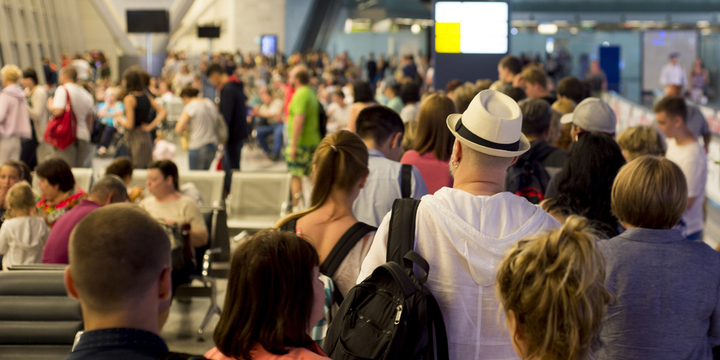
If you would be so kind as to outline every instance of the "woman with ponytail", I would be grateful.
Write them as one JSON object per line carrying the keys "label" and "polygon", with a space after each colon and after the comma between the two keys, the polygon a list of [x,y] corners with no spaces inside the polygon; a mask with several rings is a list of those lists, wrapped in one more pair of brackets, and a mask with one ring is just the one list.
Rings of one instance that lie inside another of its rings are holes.
{"label": "woman with ponytail", "polygon": [[608,303],[613,300],[613,295],[603,284],[605,277],[605,261],[597,246],[598,237],[592,229],[587,218],[570,215],[561,229],[538,237],[520,241],[511,246],[498,268],[496,279],[496,293],[504,313],[514,348],[520,359],[567,360],[583,360],[592,358],[592,354],[599,346],[599,330]]}
{"label": "woman with ponytail", "polygon": [[[376,229],[357,220],[352,211],[352,206],[360,191],[364,187],[369,173],[368,164],[369,157],[367,147],[357,134],[343,130],[326,137],[322,140],[313,157],[313,167],[315,174],[310,209],[290,215],[274,226],[283,230],[292,231],[312,242],[319,253],[321,272],[331,278],[343,297],[355,285],[362,262],[369,249]],[[336,246],[340,249],[345,241],[356,242],[350,251],[341,259],[330,259],[331,253]],[[340,261],[339,267],[334,271],[329,263]]]}

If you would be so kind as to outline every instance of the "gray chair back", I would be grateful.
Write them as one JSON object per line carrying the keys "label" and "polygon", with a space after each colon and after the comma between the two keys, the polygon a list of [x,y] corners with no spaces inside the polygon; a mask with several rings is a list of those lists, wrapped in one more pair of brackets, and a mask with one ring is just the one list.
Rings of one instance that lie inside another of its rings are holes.
{"label": "gray chair back", "polygon": [[0,358],[13,358],[12,354],[24,354],[23,358],[62,358],[68,354],[71,349],[75,335],[83,328],[82,315],[79,302],[67,296],[64,284],[62,271],[32,270],[20,270],[16,271],[0,271]]}

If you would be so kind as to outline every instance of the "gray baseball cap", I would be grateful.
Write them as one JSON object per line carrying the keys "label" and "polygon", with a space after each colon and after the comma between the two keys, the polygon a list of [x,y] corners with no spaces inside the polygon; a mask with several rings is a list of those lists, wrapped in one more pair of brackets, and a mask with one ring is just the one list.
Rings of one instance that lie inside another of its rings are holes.
{"label": "gray baseball cap", "polygon": [[596,98],[587,98],[577,105],[573,113],[563,115],[561,119],[561,124],[567,124],[571,123],[585,131],[594,131],[612,134],[616,132],[617,119],[615,114],[611,107],[603,100]]}

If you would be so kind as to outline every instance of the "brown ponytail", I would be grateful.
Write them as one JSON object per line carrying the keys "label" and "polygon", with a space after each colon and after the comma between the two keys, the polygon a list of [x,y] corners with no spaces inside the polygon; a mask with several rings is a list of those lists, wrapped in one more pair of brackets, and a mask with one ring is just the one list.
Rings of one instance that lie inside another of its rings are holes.
{"label": "brown ponytail", "polygon": [[336,189],[349,192],[363,176],[369,173],[368,162],[369,156],[367,147],[357,134],[346,130],[342,130],[327,136],[320,143],[313,157],[313,163],[316,168],[310,206],[307,210],[289,215],[276,224],[274,228],[279,228],[287,222],[298,219],[322,206],[330,196],[332,190]]}

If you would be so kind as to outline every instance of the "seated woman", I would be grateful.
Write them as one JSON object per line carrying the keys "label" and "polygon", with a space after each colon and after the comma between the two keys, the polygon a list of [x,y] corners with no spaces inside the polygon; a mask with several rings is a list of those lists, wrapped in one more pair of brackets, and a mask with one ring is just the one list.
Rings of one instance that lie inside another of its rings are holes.
{"label": "seated woman", "polygon": [[686,208],[688,187],[685,177],[679,166],[664,158],[643,155],[620,169],[612,189],[612,211],[627,230],[622,234],[598,244],[606,262],[605,285],[617,295],[617,302],[610,306],[601,332],[602,348],[597,354],[599,359],[712,359],[712,348],[720,344],[720,294],[720,255],[703,242],[685,240],[680,230],[672,229],[680,220]]}
{"label": "seated woman", "polygon": [[216,346],[204,356],[212,360],[266,360],[294,359],[305,360],[328,359],[320,348],[307,334],[314,325],[323,318],[325,291],[320,276],[318,255],[312,244],[294,234],[271,229],[261,231],[238,247],[231,258],[225,304],[213,337]]}
{"label": "seated woman", "polygon": [[[204,247],[208,241],[208,232],[202,214],[194,202],[180,192],[178,172],[177,166],[172,161],[166,160],[152,161],[148,166],[146,183],[148,192],[153,196],[144,199],[140,203],[140,207],[144,209],[154,218],[170,227],[190,225],[190,245],[196,248]],[[193,264],[185,261],[180,268],[174,268],[172,274],[173,292],[179,285],[189,283],[191,274],[194,270]],[[175,239],[173,248],[183,245],[179,239]]]}
{"label": "seated woman", "polygon": [[38,185],[40,189],[41,197],[37,204],[38,211],[44,219],[49,229],[51,229],[55,221],[85,198],[87,198],[86,192],[82,189],[75,186],[75,180],[70,166],[63,160],[59,158],[51,158],[42,163],[36,168],[35,172],[38,179]]}
{"label": "seated woman", "polygon": [[517,242],[507,250],[507,254],[498,267],[496,278],[496,293],[504,313],[513,347],[520,359],[557,359],[580,360],[589,359],[594,351],[600,346],[599,337],[600,328],[608,303],[612,301],[613,295],[603,284],[605,277],[605,262],[596,244],[598,239],[585,218],[571,215],[561,229],[538,237]]}
{"label": "seated woman", "polygon": [[128,198],[132,203],[142,199],[143,195],[143,188],[139,185],[131,188],[130,185],[132,183],[133,167],[132,160],[128,157],[118,157],[106,168],[106,175],[115,175],[122,179],[128,191]]}
{"label": "seated woman", "polygon": [[360,191],[364,186],[369,172],[368,165],[369,157],[367,147],[357,135],[345,129],[325,137],[314,154],[313,165],[315,172],[315,182],[312,192],[310,208],[305,211],[293,214],[280,221],[275,227],[292,231],[305,237],[314,244],[318,251],[322,269],[330,265],[324,262],[336,246],[341,246],[341,240],[350,240],[353,233],[363,236],[359,238],[351,238],[358,242],[344,258],[334,273],[322,272],[332,278],[343,297],[356,283],[362,262],[367,254],[376,229],[357,220],[352,211],[352,206]]}
{"label": "seated woman", "polygon": [[447,117],[456,112],[454,103],[448,96],[433,94],[422,100],[417,118],[417,131],[411,147],[402,157],[401,163],[417,167],[425,181],[429,194],[433,194],[443,187],[453,187],[453,179],[448,170],[448,163],[455,139],[446,124]]}
{"label": "seated woman", "polygon": [[609,238],[618,234],[621,230],[619,223],[611,211],[610,194],[613,182],[620,168],[626,163],[620,149],[614,139],[607,134],[596,132],[586,132],[580,134],[577,141],[573,144],[564,167],[557,175],[552,177],[546,191],[546,200],[541,203],[544,209],[562,223],[568,215],[580,215],[589,219],[592,225],[598,229],[602,238]]}
{"label": "seated woman", "polygon": [[621,150],[623,155],[628,162],[643,155],[664,156],[666,151],[665,143],[660,132],[651,126],[636,126],[623,130],[617,138],[617,142]]}

